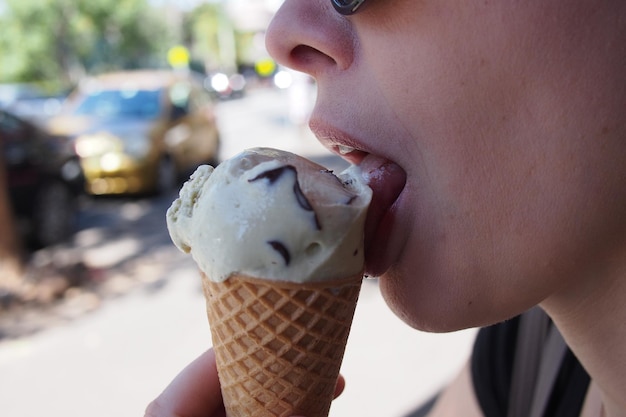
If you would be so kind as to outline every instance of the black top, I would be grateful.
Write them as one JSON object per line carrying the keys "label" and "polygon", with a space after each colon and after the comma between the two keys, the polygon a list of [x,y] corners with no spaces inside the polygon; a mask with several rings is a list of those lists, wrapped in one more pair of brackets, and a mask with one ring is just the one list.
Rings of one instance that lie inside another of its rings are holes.
{"label": "black top", "polygon": [[[481,329],[478,334],[474,346],[472,358],[472,378],[476,396],[485,417],[505,417],[507,413],[515,352],[519,323],[519,317],[496,325]],[[579,417],[590,381],[588,375],[571,351],[568,348],[566,353],[545,412],[544,417]]]}

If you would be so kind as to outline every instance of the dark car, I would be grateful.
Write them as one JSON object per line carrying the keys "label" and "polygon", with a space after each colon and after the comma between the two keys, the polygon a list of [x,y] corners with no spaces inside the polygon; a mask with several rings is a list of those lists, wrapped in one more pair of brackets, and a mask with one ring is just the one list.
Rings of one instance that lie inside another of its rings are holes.
{"label": "dark car", "polygon": [[62,242],[72,235],[75,229],[79,195],[84,187],[84,179],[78,158],[70,141],[62,137],[53,137],[33,124],[0,109],[0,142],[7,171],[8,189],[12,208],[18,223],[18,228],[29,246],[47,246]]}
{"label": "dark car", "polygon": [[18,116],[23,119],[42,124],[49,118],[57,114],[65,98],[66,94],[60,91],[51,92],[43,90],[35,84],[23,83],[16,83],[14,84],[0,84],[0,108]]}

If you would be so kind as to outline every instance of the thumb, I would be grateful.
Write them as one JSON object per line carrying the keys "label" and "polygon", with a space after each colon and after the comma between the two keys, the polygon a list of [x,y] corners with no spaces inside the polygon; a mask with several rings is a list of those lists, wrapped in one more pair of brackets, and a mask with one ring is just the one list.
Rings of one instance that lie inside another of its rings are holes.
{"label": "thumb", "polygon": [[346,384],[345,378],[341,375],[339,375],[336,385],[334,395],[335,399],[336,398],[341,395],[345,388],[345,384]]}

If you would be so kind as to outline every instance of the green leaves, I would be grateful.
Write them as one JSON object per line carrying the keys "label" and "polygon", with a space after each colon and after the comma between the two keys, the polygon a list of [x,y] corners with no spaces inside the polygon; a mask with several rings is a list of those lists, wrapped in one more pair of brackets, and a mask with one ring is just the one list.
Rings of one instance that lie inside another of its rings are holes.
{"label": "green leaves", "polygon": [[55,80],[64,86],[72,84],[84,73],[99,72],[111,69],[140,67],[165,59],[165,51],[172,42],[165,19],[165,13],[160,14],[148,4],[147,0],[7,0],[4,9],[0,14],[0,52],[3,58],[0,70],[0,82]]}

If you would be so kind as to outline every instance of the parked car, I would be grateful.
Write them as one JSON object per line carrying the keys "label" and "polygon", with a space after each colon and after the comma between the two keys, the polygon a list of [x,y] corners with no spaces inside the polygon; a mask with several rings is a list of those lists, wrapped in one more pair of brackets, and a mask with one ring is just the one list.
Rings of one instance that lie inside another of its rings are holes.
{"label": "parked car", "polygon": [[0,109],[5,109],[5,110],[15,102],[21,99],[28,99],[37,97],[41,95],[41,92],[34,85],[27,83],[2,83],[0,86]]}
{"label": "parked car", "polygon": [[220,139],[212,99],[202,84],[202,77],[196,77],[190,72],[147,70],[138,70],[103,74],[81,82],[77,89],[69,95],[60,114],[49,121],[48,128],[52,133],[72,136],[86,177],[86,190],[92,194],[125,194],[161,192],[172,188],[177,181],[204,163],[217,163]]}
{"label": "parked car", "polygon": [[84,187],[83,177],[79,162],[71,143],[67,138],[53,137],[33,124],[6,111],[0,109],[0,144],[6,164],[8,188],[11,205],[17,220],[19,230],[28,244],[36,246],[46,246],[58,243],[70,237],[75,230],[78,205],[77,200]]}
{"label": "parked car", "polygon": [[64,92],[58,91],[52,93],[44,91],[35,84],[20,83],[14,84],[0,84],[0,108],[9,111],[23,119],[39,124],[44,123],[49,118],[55,115],[60,109],[65,96]]}

